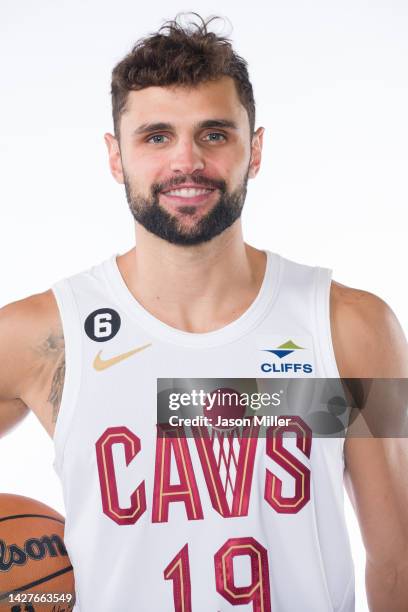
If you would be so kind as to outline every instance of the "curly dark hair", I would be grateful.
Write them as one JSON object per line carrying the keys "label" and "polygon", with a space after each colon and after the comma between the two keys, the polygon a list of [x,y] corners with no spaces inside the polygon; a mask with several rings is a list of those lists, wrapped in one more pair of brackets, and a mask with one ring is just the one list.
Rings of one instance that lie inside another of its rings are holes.
{"label": "curly dark hair", "polygon": [[238,96],[248,115],[251,137],[254,133],[255,119],[255,104],[252,86],[248,76],[247,62],[233,51],[230,39],[218,35],[208,30],[209,24],[220,17],[213,16],[205,20],[197,13],[188,13],[197,17],[201,23],[190,21],[187,26],[182,26],[177,20],[180,14],[173,20],[165,22],[159,31],[139,40],[132,49],[113,69],[111,87],[113,121],[115,136],[119,139],[119,127],[120,117],[125,108],[129,91],[142,89],[151,86],[167,86],[171,85],[194,86],[207,81],[216,80],[224,76],[229,76],[234,80]]}

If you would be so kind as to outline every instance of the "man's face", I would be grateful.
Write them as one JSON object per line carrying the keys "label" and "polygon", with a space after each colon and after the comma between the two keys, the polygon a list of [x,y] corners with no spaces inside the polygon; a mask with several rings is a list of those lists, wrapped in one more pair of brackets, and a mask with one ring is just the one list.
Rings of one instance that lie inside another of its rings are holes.
{"label": "man's face", "polygon": [[133,217],[150,232],[172,243],[184,245],[195,245],[209,240],[222,232],[239,218],[245,200],[248,178],[254,176],[259,168],[263,129],[259,128],[255,134],[251,145],[249,122],[247,112],[240,102],[232,78],[224,77],[218,80],[201,84],[193,88],[179,87],[151,87],[138,91],[131,91],[120,124],[120,147],[112,135],[104,135],[109,149],[112,172],[118,181],[125,184],[126,195]]}

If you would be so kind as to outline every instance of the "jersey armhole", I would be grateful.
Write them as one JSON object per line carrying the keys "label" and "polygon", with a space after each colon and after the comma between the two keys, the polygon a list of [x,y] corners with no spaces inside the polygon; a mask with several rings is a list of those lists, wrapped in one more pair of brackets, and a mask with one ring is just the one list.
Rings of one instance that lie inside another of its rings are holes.
{"label": "jersey armhole", "polygon": [[315,312],[316,318],[315,323],[316,335],[322,370],[327,378],[341,378],[337,365],[333,344],[333,340],[331,331],[330,312],[330,295],[332,271],[327,268],[316,268],[315,291]]}
{"label": "jersey armhole", "polygon": [[[330,298],[332,275],[332,269],[317,267],[315,279],[315,320],[314,324],[319,354],[319,358],[322,370],[326,378],[341,378],[338,368],[334,350],[333,341],[331,330],[330,311]],[[343,466],[343,471],[345,466],[344,445],[345,438],[343,436],[339,441],[341,448],[341,454]]]}
{"label": "jersey armhole", "polygon": [[81,381],[82,361],[82,348],[81,329],[79,313],[69,279],[63,279],[51,286],[59,309],[64,338],[65,350],[65,375],[60,405],[55,426],[53,441],[54,445],[54,456],[53,467],[57,474],[61,477],[66,442],[77,400]]}

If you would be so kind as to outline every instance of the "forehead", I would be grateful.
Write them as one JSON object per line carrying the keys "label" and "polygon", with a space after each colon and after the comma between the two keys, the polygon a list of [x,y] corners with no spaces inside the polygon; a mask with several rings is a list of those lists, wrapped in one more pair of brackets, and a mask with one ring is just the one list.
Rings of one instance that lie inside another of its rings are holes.
{"label": "forehead", "polygon": [[181,86],[151,86],[138,91],[130,91],[121,120],[123,127],[127,124],[132,125],[160,121],[178,124],[194,124],[200,121],[217,117],[234,120],[239,124],[245,125],[249,123],[246,110],[240,102],[234,82],[231,77],[225,76],[215,81],[208,81],[193,87]]}

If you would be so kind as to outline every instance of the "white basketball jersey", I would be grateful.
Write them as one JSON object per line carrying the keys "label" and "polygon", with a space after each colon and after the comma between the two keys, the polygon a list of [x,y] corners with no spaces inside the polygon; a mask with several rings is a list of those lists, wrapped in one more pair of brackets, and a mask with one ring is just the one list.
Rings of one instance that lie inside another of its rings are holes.
{"label": "white basketball jersey", "polygon": [[233,378],[263,381],[272,378],[339,378],[332,345],[329,312],[330,270],[298,264],[269,251],[264,281],[256,298],[244,315],[222,328],[208,333],[187,333],[161,322],[140,305],[126,286],[114,255],[95,266],[52,285],[63,325],[66,349],[66,372],[61,405],[55,431],[55,469],[62,483],[66,514],[64,541],[74,569],[76,588],[75,612],[114,612],[125,610],[144,612],[314,612],[351,612],[354,608],[354,573],[343,507],[343,438],[287,437],[283,426],[278,446],[264,438],[235,442],[233,452],[190,438],[181,439],[157,437],[157,379],[221,379],[231,388]]}

